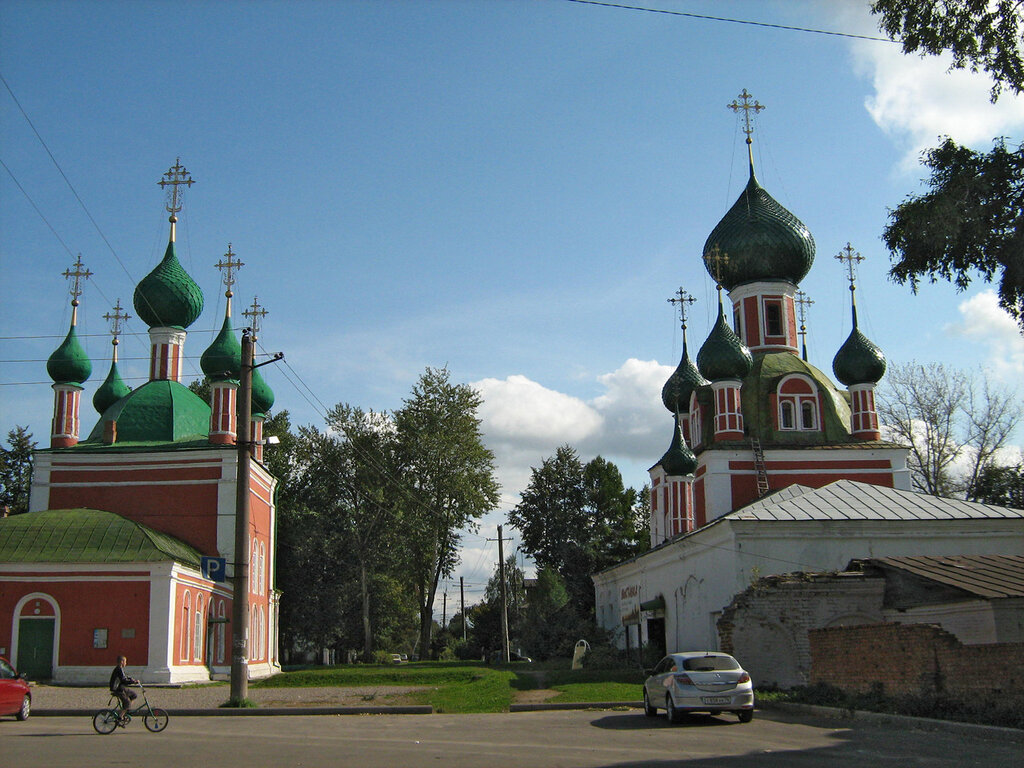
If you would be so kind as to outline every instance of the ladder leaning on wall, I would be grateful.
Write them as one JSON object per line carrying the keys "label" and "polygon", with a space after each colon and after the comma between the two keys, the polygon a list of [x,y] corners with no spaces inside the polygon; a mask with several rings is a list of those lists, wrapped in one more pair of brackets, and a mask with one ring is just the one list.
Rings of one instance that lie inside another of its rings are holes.
{"label": "ladder leaning on wall", "polygon": [[770,491],[763,451],[758,437],[751,437],[750,440],[754,458],[754,465],[757,476],[758,499],[764,496]]}

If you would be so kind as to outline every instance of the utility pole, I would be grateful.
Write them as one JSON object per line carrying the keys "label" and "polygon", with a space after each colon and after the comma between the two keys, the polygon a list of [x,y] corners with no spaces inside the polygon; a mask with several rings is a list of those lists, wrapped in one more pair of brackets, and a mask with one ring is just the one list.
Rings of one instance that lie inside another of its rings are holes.
{"label": "utility pole", "polygon": [[505,563],[503,553],[503,544],[502,525],[497,525],[498,539],[499,562],[500,584],[501,614],[501,654],[502,662],[506,664],[510,662],[509,653],[509,637],[507,607],[507,591],[505,569]]}
{"label": "utility pole", "polygon": [[443,600],[442,621],[441,626],[442,630],[446,627],[447,623],[447,615],[446,611],[447,601],[447,588],[445,588],[443,595]]}
{"label": "utility pole", "polygon": [[249,573],[250,475],[251,441],[250,434],[252,377],[254,358],[254,346],[249,328],[242,331],[241,344],[241,367],[238,394],[236,443],[238,452],[237,470],[232,619],[232,652],[230,694],[230,702],[239,707],[247,697],[248,681],[247,658],[247,642],[249,631]]}
{"label": "utility pole", "polygon": [[461,603],[462,625],[462,638],[465,642],[467,638],[467,620],[465,608],[464,585],[464,577],[460,576],[460,595]]}

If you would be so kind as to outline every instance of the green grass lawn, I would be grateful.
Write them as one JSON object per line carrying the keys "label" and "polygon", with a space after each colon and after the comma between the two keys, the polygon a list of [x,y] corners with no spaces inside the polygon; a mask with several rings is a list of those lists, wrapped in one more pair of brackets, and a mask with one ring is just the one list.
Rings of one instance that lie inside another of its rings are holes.
{"label": "green grass lawn", "polygon": [[487,666],[476,662],[416,662],[402,665],[349,665],[294,669],[264,680],[251,682],[250,688],[313,687],[391,685],[418,686],[424,688],[401,697],[405,703],[430,705],[439,713],[478,713],[507,711],[517,692],[546,687],[560,692],[548,701],[560,702],[636,701],[640,696],[641,673],[633,670],[576,670],[543,668],[532,665]]}

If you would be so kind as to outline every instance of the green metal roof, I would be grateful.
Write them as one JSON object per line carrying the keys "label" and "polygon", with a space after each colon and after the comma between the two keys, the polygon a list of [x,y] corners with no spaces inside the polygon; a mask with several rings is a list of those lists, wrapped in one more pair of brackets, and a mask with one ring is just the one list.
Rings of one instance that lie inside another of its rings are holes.
{"label": "green metal roof", "polygon": [[[815,246],[813,236],[804,224],[769,195],[758,183],[751,166],[748,184],[737,200],[708,237],[703,250],[706,267],[710,255],[716,246],[729,260],[721,266],[719,280],[728,290],[745,283],[761,280],[784,280],[796,285],[806,276],[814,260]],[[709,272],[715,277],[715,273],[709,268]]]}
{"label": "green metal roof", "polygon": [[848,337],[835,356],[833,362],[833,371],[837,379],[846,386],[856,384],[877,383],[886,372],[886,359],[880,348],[872,342],[855,326]]}
{"label": "green metal roof", "polygon": [[251,386],[251,396],[252,412],[255,416],[261,414],[266,415],[272,407],[275,401],[275,396],[273,390],[266,382],[260,373],[258,368],[254,368],[252,373]]}
{"label": "green metal roof", "polygon": [[95,409],[101,415],[111,406],[130,393],[131,389],[125,384],[118,371],[116,362],[112,361],[107,377],[94,394],[92,403]]}
{"label": "green metal roof", "polygon": [[710,381],[725,379],[737,379],[745,377],[751,369],[753,355],[729,325],[725,318],[722,303],[719,297],[718,319],[698,353],[696,362],[700,373]]}
{"label": "green metal roof", "polygon": [[689,399],[694,389],[709,383],[701,374],[688,355],[686,338],[684,334],[683,343],[683,349],[680,363],[664,385],[662,391],[662,401],[666,408],[673,414],[687,412],[689,408]]}
{"label": "green metal roof", "polygon": [[108,408],[90,434],[79,446],[94,447],[103,446],[104,421],[113,420],[117,422],[117,445],[124,443],[150,443],[173,444],[208,440],[211,410],[209,405],[185,386],[177,382],[166,380],[150,381],[131,392]]}
{"label": "green metal roof", "polygon": [[200,566],[200,553],[189,545],[173,537],[110,512],[90,509],[70,509],[32,512],[0,519],[0,562],[100,562],[104,563],[174,561],[196,568]]}
{"label": "green metal roof", "polygon": [[678,414],[674,418],[673,438],[670,446],[658,463],[668,476],[683,476],[692,474],[696,470],[698,462],[694,454],[686,444],[682,434]]}
{"label": "green metal roof", "polygon": [[176,255],[175,244],[173,240],[168,243],[164,258],[137,286],[134,295],[134,306],[138,316],[150,327],[167,327],[186,328],[198,318],[204,306],[203,292],[180,264]]}
{"label": "green metal roof", "polygon": [[47,372],[54,382],[60,384],[75,384],[80,385],[88,379],[92,371],[92,362],[85,352],[78,339],[75,326],[72,324],[65,339],[61,344],[50,356],[47,362]]}
{"label": "green metal roof", "polygon": [[238,380],[241,372],[241,349],[239,341],[234,332],[230,316],[226,316],[221,330],[210,346],[202,354],[200,364],[203,371],[212,381]]}

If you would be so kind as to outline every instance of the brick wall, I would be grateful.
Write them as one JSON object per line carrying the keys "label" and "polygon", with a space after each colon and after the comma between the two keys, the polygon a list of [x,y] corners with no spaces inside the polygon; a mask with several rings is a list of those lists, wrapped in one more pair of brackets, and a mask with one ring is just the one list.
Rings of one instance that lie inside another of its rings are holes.
{"label": "brick wall", "polygon": [[809,632],[811,655],[811,683],[825,683],[850,692],[866,692],[879,683],[886,694],[945,695],[961,698],[983,699],[994,698],[1004,703],[1011,699],[1024,703],[1024,643],[1006,643],[983,645],[963,645],[951,634],[934,625],[885,623],[869,625],[816,629]]}

